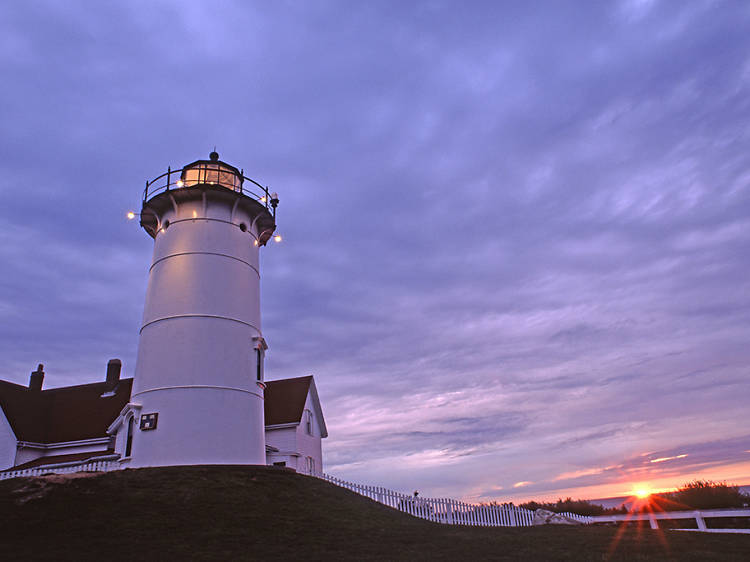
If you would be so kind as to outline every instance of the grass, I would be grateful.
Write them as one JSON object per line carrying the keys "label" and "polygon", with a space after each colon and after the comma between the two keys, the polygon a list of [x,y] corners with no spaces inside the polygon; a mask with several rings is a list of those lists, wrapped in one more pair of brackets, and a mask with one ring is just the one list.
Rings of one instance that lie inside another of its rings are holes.
{"label": "grass", "polygon": [[6,560],[194,560],[610,560],[746,560],[750,547],[750,536],[654,531],[648,528],[589,527],[469,528],[446,526],[418,520],[317,479],[267,467],[205,466],[128,470],[77,478],[60,477],[17,479],[0,482],[0,556]]}

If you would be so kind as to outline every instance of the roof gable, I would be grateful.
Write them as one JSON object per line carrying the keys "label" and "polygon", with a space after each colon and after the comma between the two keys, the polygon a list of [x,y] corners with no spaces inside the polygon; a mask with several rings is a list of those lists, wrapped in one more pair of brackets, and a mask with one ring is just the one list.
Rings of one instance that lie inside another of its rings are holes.
{"label": "roof gable", "polygon": [[303,414],[307,397],[309,393],[320,425],[321,437],[327,437],[327,430],[313,376],[299,377],[266,382],[264,409],[266,426],[285,424],[300,424]]}

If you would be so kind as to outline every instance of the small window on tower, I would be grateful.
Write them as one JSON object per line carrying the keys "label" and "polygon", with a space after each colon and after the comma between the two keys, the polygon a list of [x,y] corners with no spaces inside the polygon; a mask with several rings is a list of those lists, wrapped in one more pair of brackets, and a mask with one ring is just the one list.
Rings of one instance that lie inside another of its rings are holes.
{"label": "small window on tower", "polygon": [[126,442],[125,453],[124,457],[130,457],[132,452],[133,429],[134,427],[134,418],[131,416],[128,420],[127,429]]}
{"label": "small window on tower", "polygon": [[313,435],[312,426],[312,412],[308,410],[305,410],[305,415],[306,431],[308,435]]}
{"label": "small window on tower", "polygon": [[256,348],[256,381],[263,381],[263,352],[261,348]]}

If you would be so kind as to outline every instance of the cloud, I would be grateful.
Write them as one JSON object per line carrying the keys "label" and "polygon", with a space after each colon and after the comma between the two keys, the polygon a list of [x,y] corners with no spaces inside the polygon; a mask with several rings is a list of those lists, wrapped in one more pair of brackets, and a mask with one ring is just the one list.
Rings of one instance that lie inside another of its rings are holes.
{"label": "cloud", "polygon": [[[132,370],[152,241],[123,215],[138,206],[144,180],[205,155],[216,144],[223,157],[280,194],[279,227],[285,242],[262,251],[263,332],[270,345],[266,373],[273,378],[315,373],[331,436],[325,444],[326,464],[347,479],[468,497],[529,481],[523,493],[544,493],[568,482],[580,487],[613,481],[647,467],[678,479],[698,466],[736,462],[743,431],[736,423],[746,412],[749,313],[746,251],[750,205],[747,10],[738,6],[698,4],[676,8],[657,1],[588,6],[562,3],[543,10],[484,2],[457,11],[452,3],[304,4],[229,3],[209,9],[196,1],[117,5],[18,3],[0,23],[0,69],[13,87],[0,91],[0,114],[6,134],[0,139],[4,276],[0,283],[2,378],[24,383],[37,362],[45,362],[50,386],[100,379],[107,359],[119,355]],[[689,456],[655,464],[647,459],[683,455]]]}
{"label": "cloud", "polygon": [[684,453],[678,455],[665,457],[655,458],[657,459],[652,459],[648,462],[652,463],[656,463],[665,462],[678,459],[684,458],[688,456],[688,455]]}

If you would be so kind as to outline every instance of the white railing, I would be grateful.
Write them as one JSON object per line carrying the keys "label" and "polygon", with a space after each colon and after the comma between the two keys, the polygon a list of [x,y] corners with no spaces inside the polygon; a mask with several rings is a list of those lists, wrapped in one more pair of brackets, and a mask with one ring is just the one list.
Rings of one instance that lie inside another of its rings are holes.
{"label": "white railing", "polygon": [[0,472],[0,480],[11,479],[9,478],[39,476],[51,473],[59,474],[95,471],[106,472],[120,469],[120,463],[116,461],[120,455],[110,455],[106,456],[98,457],[94,460],[79,461],[47,465],[17,470],[11,470]]}
{"label": "white railing", "polygon": [[590,518],[592,523],[626,522],[635,521],[649,521],[652,529],[658,529],[658,520],[666,520],[695,519],[697,527],[697,529],[676,529],[683,531],[721,532],[730,533],[743,533],[750,534],[750,527],[746,529],[708,529],[705,523],[705,518],[744,517],[750,518],[750,509],[714,509],[712,510],[672,511],[666,512],[641,512],[618,515],[595,516]]}
{"label": "white railing", "polygon": [[[347,489],[383,504],[416,517],[443,524],[478,526],[507,526],[512,527],[529,526],[533,524],[534,512],[511,504],[471,504],[448,498],[427,498],[411,496],[380,487],[363,485],[350,482],[325,474],[317,474],[316,476],[328,482]],[[588,524],[590,518],[568,513],[561,514]]]}

